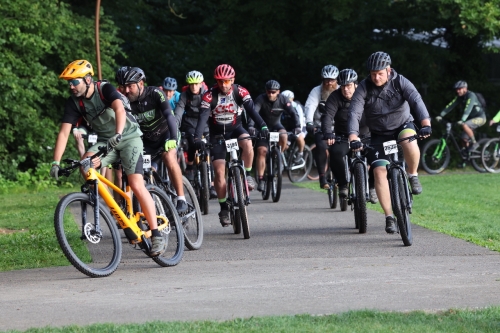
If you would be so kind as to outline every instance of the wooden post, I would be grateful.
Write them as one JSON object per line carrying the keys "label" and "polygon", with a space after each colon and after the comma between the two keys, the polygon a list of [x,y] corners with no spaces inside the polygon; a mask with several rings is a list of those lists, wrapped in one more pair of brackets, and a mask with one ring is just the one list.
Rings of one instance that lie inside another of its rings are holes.
{"label": "wooden post", "polygon": [[95,36],[96,56],[97,65],[98,79],[102,80],[101,64],[100,55],[100,51],[99,32],[99,28],[100,8],[100,0],[97,0],[96,4],[95,23]]}

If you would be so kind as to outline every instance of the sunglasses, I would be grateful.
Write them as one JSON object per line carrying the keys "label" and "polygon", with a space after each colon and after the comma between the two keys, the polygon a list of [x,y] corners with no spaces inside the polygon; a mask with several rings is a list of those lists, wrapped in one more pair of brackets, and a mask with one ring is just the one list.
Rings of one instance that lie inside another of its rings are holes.
{"label": "sunglasses", "polygon": [[218,78],[217,83],[222,84],[230,84],[232,81],[232,79],[219,79]]}
{"label": "sunglasses", "polygon": [[269,94],[273,95],[277,93],[277,91],[267,91],[267,94]]}
{"label": "sunglasses", "polygon": [[75,87],[78,86],[82,81],[82,79],[73,79],[71,80],[67,80],[67,81],[70,87],[71,86]]}

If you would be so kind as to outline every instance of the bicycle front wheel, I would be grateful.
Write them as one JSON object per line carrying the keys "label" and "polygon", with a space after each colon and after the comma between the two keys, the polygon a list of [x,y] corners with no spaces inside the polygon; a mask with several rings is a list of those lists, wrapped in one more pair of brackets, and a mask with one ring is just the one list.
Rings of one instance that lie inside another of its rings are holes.
{"label": "bicycle front wheel", "polygon": [[261,193],[263,201],[264,200],[268,200],[270,196],[271,192],[272,183],[272,179],[270,175],[271,164],[270,153],[268,152],[266,156],[266,165],[263,177],[264,181],[264,189]]}
{"label": "bicycle front wheel", "polygon": [[488,172],[493,173],[500,173],[500,138],[495,138],[487,141],[483,146],[481,153],[481,160],[484,167]]}
{"label": "bicycle front wheel", "polygon": [[429,141],[423,146],[421,159],[421,163],[422,167],[427,173],[432,174],[437,174],[442,172],[449,165],[450,161],[450,154],[449,147],[443,139],[434,139]]}
{"label": "bicycle front wheel", "polygon": [[278,202],[280,198],[281,193],[282,181],[282,161],[280,152],[278,148],[275,146],[271,152],[272,164],[272,183],[271,194],[273,202]]}
{"label": "bicycle front wheel", "polygon": [[482,147],[486,144],[485,143],[489,141],[491,139],[486,138],[482,138],[484,139],[481,139],[477,142],[479,145],[477,149],[470,152],[470,157],[471,163],[474,169],[480,173],[486,173],[487,169],[483,166],[481,158]]}
{"label": "bicycle front wheel", "polygon": [[326,177],[328,184],[329,182],[329,187],[327,191],[329,201],[329,205],[331,209],[335,209],[337,207],[338,201],[338,188],[335,183],[335,181],[333,178],[333,174],[332,172],[329,168],[326,173]]}
{"label": "bicycle front wheel", "polygon": [[200,169],[201,176],[200,203],[200,207],[203,213],[203,215],[207,215],[209,212],[209,204],[208,204],[210,197],[210,192],[209,173],[208,166],[206,161],[202,161],[201,164],[201,171]]}
{"label": "bicycle front wheel", "polygon": [[245,199],[243,187],[245,186],[245,176],[244,172],[240,168],[233,168],[233,172],[236,190],[237,198],[238,211],[235,213],[239,213],[240,220],[241,222],[241,226],[243,231],[244,239],[250,239],[250,232],[249,228],[248,217],[246,208]]}
{"label": "bicycle front wheel", "polygon": [[354,205],[354,210],[355,218],[357,218],[357,225],[359,228],[359,233],[366,233],[367,229],[367,220],[366,197],[366,181],[365,177],[366,175],[364,167],[361,163],[356,163],[354,166],[353,174],[355,182],[355,186],[356,194]]}
{"label": "bicycle front wheel", "polygon": [[200,248],[203,241],[203,223],[201,210],[195,193],[190,182],[187,178],[183,176],[183,183],[184,193],[188,207],[188,211],[181,216],[180,217],[181,222],[183,227],[185,244],[188,249],[193,250],[197,250]]}
{"label": "bicycle front wheel", "polygon": [[400,169],[396,168],[392,168],[390,171],[390,191],[392,202],[392,207],[398,224],[399,232],[405,246],[411,246],[413,241],[412,237],[411,224],[409,214],[409,204],[407,194],[408,186],[407,181]]}
{"label": "bicycle front wheel", "polygon": [[[242,227],[241,222],[241,218],[239,213],[239,209],[235,207],[237,199],[237,194],[238,192],[235,183],[236,183],[235,178],[239,175],[239,171],[235,174],[231,174],[228,178],[228,200],[230,215],[231,223],[233,226],[233,230],[234,234],[240,234]],[[234,168],[233,171],[237,171]]]}
{"label": "bicycle front wheel", "polygon": [[120,262],[122,251],[122,246],[119,232],[115,221],[106,210],[103,206],[99,207],[98,221],[95,220],[95,202],[89,199],[89,195],[82,193],[70,193],[62,198],[57,205],[54,216],[55,228],[56,236],[63,252],[72,265],[84,274],[90,277],[103,277],[111,275],[117,268]]}
{"label": "bicycle front wheel", "polygon": [[299,165],[294,165],[295,156],[299,153],[297,148],[294,144],[293,150],[290,152],[288,160],[288,171],[287,169],[288,176],[291,182],[295,183],[296,182],[302,182],[309,174],[311,170],[313,162],[312,153],[309,147],[306,145],[303,152],[302,161]]}

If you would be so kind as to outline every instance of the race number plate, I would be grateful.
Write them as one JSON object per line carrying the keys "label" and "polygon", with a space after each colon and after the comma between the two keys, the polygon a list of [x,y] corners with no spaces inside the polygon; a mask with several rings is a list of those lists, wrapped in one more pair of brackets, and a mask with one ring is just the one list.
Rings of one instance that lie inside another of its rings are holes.
{"label": "race number plate", "polygon": [[92,144],[95,144],[97,141],[97,134],[90,134],[88,137],[88,142]]}
{"label": "race number plate", "polygon": [[394,154],[398,152],[397,142],[395,140],[391,140],[391,141],[384,142],[383,144],[385,155],[389,155]]}
{"label": "race number plate", "polygon": [[236,151],[234,150],[239,150],[238,141],[237,139],[230,139],[232,140],[227,140],[225,141],[227,152]]}
{"label": "race number plate", "polygon": [[271,142],[278,142],[279,140],[279,134],[281,133],[277,132],[270,132],[269,135],[270,135],[269,140]]}
{"label": "race number plate", "polygon": [[143,155],[143,168],[146,169],[150,169],[151,167],[151,155]]}

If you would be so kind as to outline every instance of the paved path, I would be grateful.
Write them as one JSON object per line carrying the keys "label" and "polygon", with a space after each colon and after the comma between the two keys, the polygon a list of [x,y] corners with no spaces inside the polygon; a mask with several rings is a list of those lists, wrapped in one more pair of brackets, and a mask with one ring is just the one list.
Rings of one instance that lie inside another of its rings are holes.
{"label": "paved path", "polygon": [[109,322],[124,323],[164,320],[228,319],[242,317],[288,314],[327,314],[358,309],[373,309],[403,311],[419,309],[434,311],[441,309],[500,305],[500,254],[464,241],[414,226],[414,246],[404,247],[399,235],[387,235],[384,231],[384,217],[379,213],[370,210],[368,233],[361,236],[355,231],[352,212],[327,209],[327,195],[285,183],[280,203],[262,202],[259,193],[252,193],[252,203],[249,207],[251,237],[248,241],[232,233],[232,228],[222,228],[217,220],[218,204],[211,200],[211,212],[205,219],[205,241],[200,251],[186,251],[182,262],[176,267],[162,268],[125,244],[123,260],[117,271],[108,278],[89,279],[71,266],[0,273],[0,330],[36,327]]}

